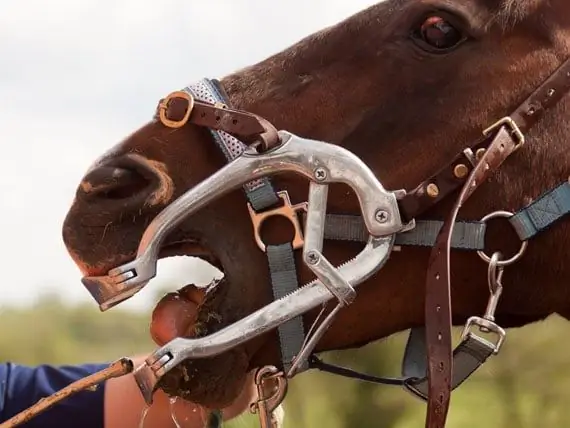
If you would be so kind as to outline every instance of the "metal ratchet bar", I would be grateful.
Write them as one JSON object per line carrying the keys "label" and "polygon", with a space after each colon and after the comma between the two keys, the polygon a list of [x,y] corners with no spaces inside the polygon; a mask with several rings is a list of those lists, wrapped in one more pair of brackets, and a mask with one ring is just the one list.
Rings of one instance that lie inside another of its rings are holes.
{"label": "metal ratchet bar", "polygon": [[[191,358],[204,358],[218,355],[244,343],[277,327],[283,323],[312,309],[335,297],[319,280],[315,280],[300,288],[296,291],[280,299],[274,301],[246,317],[212,334],[202,338],[194,339],[177,338],[158,349],[139,367],[135,370],[134,375],[145,401],[150,405],[158,382],[165,374],[185,360]],[[396,235],[377,238],[371,236],[363,250],[353,259],[340,266],[337,271],[345,278],[349,278],[350,285],[355,286],[363,282],[383,267],[391,252]]]}
{"label": "metal ratchet bar", "polygon": [[[252,180],[276,173],[293,172],[324,184],[341,183],[349,185],[357,195],[366,227],[371,235],[377,237],[390,235],[401,231],[404,227],[401,220],[397,203],[396,192],[386,191],[371,170],[360,158],[342,147],[316,140],[305,139],[285,131],[278,131],[283,144],[270,151],[260,154],[250,149],[181,196],[158,214],[147,228],[141,240],[135,260],[111,270],[101,286],[114,288],[115,294],[120,293],[128,297],[137,291],[156,275],[156,264],[159,251],[165,237],[186,218],[206,206],[214,200]],[[381,220],[377,220],[379,210],[383,213]]]}
{"label": "metal ratchet bar", "polygon": [[69,385],[49,396],[41,399],[35,404],[17,414],[8,420],[0,424],[0,428],[10,428],[18,426],[32,419],[64,399],[83,390],[88,390],[105,381],[131,373],[133,370],[133,361],[127,358],[122,358],[112,363],[108,367],[89,376],[83,378]]}
{"label": "metal ratchet bar", "polygon": [[324,239],[324,232],[328,191],[328,185],[311,182],[309,190],[307,219],[306,222],[303,253],[303,260],[316,276],[343,305],[350,304],[356,296],[356,292],[329,261],[323,256],[322,251]]}

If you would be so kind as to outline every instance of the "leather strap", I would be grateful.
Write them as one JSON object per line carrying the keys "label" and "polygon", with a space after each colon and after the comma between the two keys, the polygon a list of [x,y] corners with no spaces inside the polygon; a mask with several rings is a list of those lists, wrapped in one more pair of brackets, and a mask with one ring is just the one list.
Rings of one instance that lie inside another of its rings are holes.
{"label": "leather strap", "polygon": [[156,116],[164,125],[173,128],[179,128],[189,123],[199,126],[221,131],[239,137],[240,141],[250,144],[257,143],[261,144],[264,151],[277,146],[280,142],[276,128],[266,119],[249,112],[229,108],[222,104],[213,104],[196,100],[189,92],[175,91],[160,101],[157,109]]}
{"label": "leather strap", "polygon": [[498,122],[493,140],[469,175],[451,212],[440,232],[430,256],[426,281],[426,299],[425,304],[426,336],[428,360],[428,406],[426,420],[426,428],[444,428],[449,407],[452,369],[450,275],[450,245],[452,230],[460,208],[474,192],[520,145],[524,144],[524,135],[542,116],[546,110],[562,98],[570,88],[570,60],[567,60],[513,112],[509,119]]}
{"label": "leather strap", "polygon": [[517,142],[505,128],[501,127],[478,164],[473,170],[464,186],[460,195],[439,234],[435,246],[430,255],[426,283],[426,304],[425,308],[426,330],[426,338],[428,354],[428,365],[429,393],[426,423],[426,428],[444,428],[450,401],[452,365],[451,322],[450,281],[450,252],[451,232],[460,208],[486,178],[498,168],[502,163],[517,147]]}
{"label": "leather strap", "polygon": [[[483,152],[491,141],[491,136],[484,136],[471,145],[469,149],[457,155],[452,161],[407,194],[400,202],[400,210],[403,220],[408,221],[419,216],[463,185]],[[546,80],[513,113],[510,117],[523,133],[532,127],[543,115],[546,110],[558,102],[570,88],[570,64],[567,60]],[[431,185],[431,193],[427,187]]]}

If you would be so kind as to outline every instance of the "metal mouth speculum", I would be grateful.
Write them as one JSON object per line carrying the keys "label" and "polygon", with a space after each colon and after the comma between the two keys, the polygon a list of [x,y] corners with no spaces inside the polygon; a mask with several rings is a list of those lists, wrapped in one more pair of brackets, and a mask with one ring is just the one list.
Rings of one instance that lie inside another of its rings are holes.
{"label": "metal mouth speculum", "polygon": [[[324,195],[324,202],[318,210],[312,210],[314,220],[320,215],[324,225],[324,211],[326,207],[326,190],[320,190],[319,185],[325,187],[333,183],[343,183],[349,185],[357,195],[366,227],[372,237],[381,237],[395,234],[404,228],[399,213],[396,194],[385,189],[365,163],[355,155],[342,147],[320,141],[302,138],[285,131],[279,131],[282,145],[261,154],[250,148],[240,156],[181,196],[158,214],[147,228],[140,242],[135,260],[111,270],[105,276],[84,278],[83,283],[98,303],[102,310],[107,310],[137,293],[155,276],[159,251],[167,235],[189,216],[206,206],[214,200],[252,180],[282,172],[294,172],[311,180],[312,192]],[[307,261],[313,260],[322,247],[315,245],[311,254],[304,254]],[[317,270],[323,264],[313,263]],[[315,221],[308,221],[309,228]]]}
{"label": "metal mouth speculum", "polygon": [[[110,275],[123,280],[119,283],[134,287],[150,279],[148,274],[154,275],[157,251],[165,235],[183,219],[214,199],[250,180],[278,172],[291,171],[307,177],[310,181],[303,251],[303,260],[317,278],[294,292],[274,301],[246,317],[208,336],[195,339],[177,338],[155,351],[134,374],[146,402],[151,404],[153,394],[161,378],[170,370],[187,359],[211,357],[223,353],[279,326],[285,322],[333,299],[338,301],[337,306],[307,340],[286,376],[291,377],[302,368],[304,362],[339,310],[352,302],[356,294],[355,287],[377,272],[387,260],[393,248],[396,233],[406,228],[401,222],[395,193],[386,191],[371,171],[358,157],[341,147],[319,141],[304,139],[280,130],[283,143],[280,147],[261,154],[250,150],[188,192],[163,211],[148,228],[139,247],[139,257],[134,261],[111,271]],[[338,267],[334,266],[322,255],[328,188],[331,183],[343,183],[349,185],[357,195],[365,225],[369,233],[369,239],[364,249],[353,259]]]}

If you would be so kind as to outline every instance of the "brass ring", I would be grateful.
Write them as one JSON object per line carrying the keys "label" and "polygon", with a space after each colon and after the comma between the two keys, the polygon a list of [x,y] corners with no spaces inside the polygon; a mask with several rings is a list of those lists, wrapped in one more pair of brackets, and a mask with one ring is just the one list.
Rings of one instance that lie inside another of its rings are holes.
{"label": "brass ring", "polygon": [[[194,105],[194,99],[190,93],[183,91],[176,91],[171,93],[165,98],[161,101],[158,107],[159,113],[159,117],[162,124],[168,127],[173,128],[179,128],[185,125],[188,121],[192,112]],[[184,116],[180,121],[171,120],[166,117],[166,113],[168,108],[168,103],[175,98],[182,98],[188,101],[188,106]]]}

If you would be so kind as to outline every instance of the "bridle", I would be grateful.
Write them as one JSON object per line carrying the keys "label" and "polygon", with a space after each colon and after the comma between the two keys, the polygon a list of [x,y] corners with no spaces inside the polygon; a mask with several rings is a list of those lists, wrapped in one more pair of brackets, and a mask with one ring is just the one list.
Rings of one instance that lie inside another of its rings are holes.
{"label": "bridle", "polygon": [[[457,222],[457,213],[478,187],[526,142],[525,135],[570,89],[570,63],[569,59],[553,73],[515,110],[486,129],[480,139],[461,152],[456,158],[410,192],[386,190],[363,161],[344,148],[320,141],[305,139],[285,131],[278,131],[266,120],[256,115],[231,108],[219,82],[206,79],[171,94],[159,103],[157,117],[166,127],[179,128],[191,124],[207,128],[229,162],[226,166],[190,190],[163,210],[148,227],[143,237],[135,260],[112,270],[105,277],[87,278],[83,282],[104,311],[135,294],[155,276],[158,251],[165,236],[183,220],[213,200],[240,186],[245,190],[257,244],[267,255],[275,301],[216,333],[196,339],[177,338],[156,351],[134,375],[148,404],[153,395],[163,375],[188,358],[202,358],[220,354],[274,328],[278,328],[282,357],[282,368],[263,369],[258,376],[258,385],[268,378],[278,383],[277,395],[260,399],[255,405],[261,416],[262,427],[271,427],[270,414],[284,397],[286,380],[304,370],[315,368],[379,383],[400,385],[427,403],[426,428],[445,427],[451,392],[500,349],[506,332],[494,322],[494,312],[502,291],[501,281],[504,267],[517,261],[523,254],[530,239],[570,212],[570,184],[565,181],[516,213],[497,211],[476,222]],[[357,286],[382,268],[393,249],[405,245],[432,246],[426,278],[425,327],[412,329],[405,353],[402,378],[382,378],[361,374],[325,363],[312,354],[315,346],[338,312],[354,300]],[[469,318],[458,348],[451,350],[450,252],[452,247],[461,250],[475,250],[488,265],[489,301],[485,315]],[[506,217],[523,242],[520,251],[507,261],[497,252],[490,256],[483,252],[486,222],[495,217]],[[361,216],[327,214],[326,209],[328,186],[337,182],[348,184],[357,194],[361,210]],[[268,176],[281,171],[295,172],[310,180],[308,203],[292,205],[287,193],[275,191]],[[279,245],[265,245],[260,236],[260,226],[267,218],[276,215],[284,216],[292,222],[296,234],[291,242]],[[324,238],[365,242],[365,248],[353,259],[336,268],[321,253]],[[459,196],[445,221],[417,220],[423,213],[458,189]],[[337,306],[318,325],[319,317],[309,332],[305,332],[300,315],[335,298]],[[303,250],[303,261],[316,276],[316,280],[303,286],[297,284],[294,250]],[[473,333],[474,326],[483,332],[496,334],[494,342]]]}

